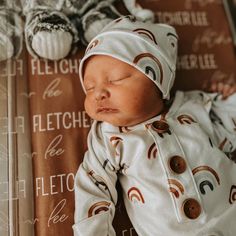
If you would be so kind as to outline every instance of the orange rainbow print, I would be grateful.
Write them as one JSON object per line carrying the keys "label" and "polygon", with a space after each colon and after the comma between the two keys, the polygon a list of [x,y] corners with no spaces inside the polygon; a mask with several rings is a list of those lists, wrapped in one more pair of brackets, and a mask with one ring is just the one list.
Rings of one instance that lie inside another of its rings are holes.
{"label": "orange rainbow print", "polygon": [[100,213],[100,212],[104,212],[109,210],[109,207],[111,203],[104,201],[100,201],[102,202],[98,202],[94,204],[89,208],[88,213],[88,217],[91,217]]}
{"label": "orange rainbow print", "polygon": [[157,155],[157,148],[155,143],[153,143],[148,150],[148,159],[154,158],[155,159]]}
{"label": "orange rainbow print", "polygon": [[[133,63],[136,64],[142,59],[144,58],[148,58],[154,61],[155,61],[155,62],[159,69],[160,73],[160,84],[162,84],[163,80],[163,69],[161,64],[158,58],[153,55],[150,53],[142,53],[138,55],[134,58]],[[150,67],[147,68],[150,70]]]}
{"label": "orange rainbow print", "polygon": [[182,196],[184,193],[184,188],[182,184],[178,181],[174,179],[168,179],[168,183],[170,187],[169,186],[169,191],[174,194],[175,197],[178,198],[179,198],[181,192]]}
{"label": "orange rainbow print", "polygon": [[139,189],[135,187],[133,187],[129,189],[128,192],[128,197],[132,202],[136,202],[136,201],[138,202],[145,203],[144,199]]}
{"label": "orange rainbow print", "polygon": [[177,118],[177,120],[178,120],[180,124],[187,124],[196,123],[196,122],[191,116],[184,114],[183,115],[179,115]]}
{"label": "orange rainbow print", "polygon": [[155,37],[152,32],[146,29],[142,28],[138,28],[132,31],[141,35],[145,35],[146,36],[151,40],[157,45],[158,45],[156,41]]}

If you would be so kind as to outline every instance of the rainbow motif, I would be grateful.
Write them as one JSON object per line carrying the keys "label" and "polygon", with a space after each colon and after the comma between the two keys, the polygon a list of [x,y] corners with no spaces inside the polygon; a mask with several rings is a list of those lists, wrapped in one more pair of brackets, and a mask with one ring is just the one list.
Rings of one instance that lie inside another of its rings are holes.
{"label": "rainbow motif", "polygon": [[115,154],[118,155],[119,155],[118,149],[118,145],[124,140],[122,138],[115,136],[114,136],[110,138],[110,141],[115,150]]}
{"label": "rainbow motif", "polygon": [[148,159],[154,158],[154,160],[157,156],[157,147],[155,143],[153,143],[148,150]]}
{"label": "rainbow motif", "polygon": [[120,126],[119,129],[120,133],[127,133],[131,131],[132,130],[128,127],[124,126]]}
{"label": "rainbow motif", "polygon": [[[153,55],[150,53],[142,53],[138,55],[134,58],[133,63],[136,64],[141,60],[144,58],[148,58],[154,61],[156,64],[160,72],[160,83],[162,86],[163,78],[163,69],[161,64],[158,58]],[[155,78],[156,76],[157,75],[152,76]],[[150,71],[150,66],[149,69]]]}
{"label": "rainbow motif", "polygon": [[109,207],[111,203],[104,201],[100,201],[102,202],[98,202],[94,204],[89,208],[88,213],[88,217],[91,217],[98,214],[102,212],[108,211],[109,209]]}
{"label": "rainbow motif", "polygon": [[234,185],[232,185],[230,191],[229,199],[229,203],[232,204],[236,202],[236,186]]}
{"label": "rainbow motif", "polygon": [[132,31],[141,35],[145,35],[146,36],[151,40],[157,45],[158,45],[156,40],[155,37],[152,32],[146,29],[142,28],[138,28]]}
{"label": "rainbow motif", "polygon": [[[192,171],[193,175],[197,175],[195,174],[199,172],[205,171],[209,172],[213,177],[214,175],[214,177],[217,182],[219,186],[220,184],[220,179],[216,171],[212,168],[208,166],[201,166],[194,168]],[[199,183],[199,188],[200,192],[204,195],[206,194],[205,187],[205,186],[209,186],[208,187],[212,192],[214,189],[214,184],[213,186],[214,181],[212,179],[211,181],[207,179],[204,180]]]}
{"label": "rainbow motif", "polygon": [[99,44],[99,40],[97,39],[96,39],[90,43],[86,50],[85,54],[90,50],[95,47]]}
{"label": "rainbow motif", "polygon": [[144,199],[139,189],[135,187],[133,187],[129,189],[127,195],[128,193],[128,199],[129,197],[130,201],[135,202],[145,203]]}
{"label": "rainbow motif", "polygon": [[178,120],[180,124],[188,124],[197,123],[191,116],[184,114],[179,116],[178,115],[177,120]]}
{"label": "rainbow motif", "polygon": [[169,191],[174,194],[175,197],[178,198],[179,198],[181,192],[182,196],[184,193],[184,188],[182,184],[178,181],[175,179],[168,179],[168,183],[170,187],[169,186]]}

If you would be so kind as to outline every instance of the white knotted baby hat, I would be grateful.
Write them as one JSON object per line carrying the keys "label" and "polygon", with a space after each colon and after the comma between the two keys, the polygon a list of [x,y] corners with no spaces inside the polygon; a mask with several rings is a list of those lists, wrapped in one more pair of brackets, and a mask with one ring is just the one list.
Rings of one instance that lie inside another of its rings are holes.
{"label": "white knotted baby hat", "polygon": [[156,24],[148,22],[141,22],[137,20],[132,16],[124,16],[113,21],[103,29],[103,31],[94,38],[89,44],[86,50],[85,54],[80,63],[80,67],[79,71],[82,87],[83,85],[83,66],[86,59],[93,55],[107,55],[113,57],[129,64],[142,72],[155,83],[162,93],[164,99],[169,99],[170,94],[169,93],[174,81],[175,76],[177,53],[177,45],[178,37],[174,28],[165,24]]}

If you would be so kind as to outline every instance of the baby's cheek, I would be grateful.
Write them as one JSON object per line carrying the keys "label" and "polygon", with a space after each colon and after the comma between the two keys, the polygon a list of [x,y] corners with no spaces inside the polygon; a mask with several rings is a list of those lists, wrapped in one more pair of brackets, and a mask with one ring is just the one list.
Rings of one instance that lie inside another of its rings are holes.
{"label": "baby's cheek", "polygon": [[93,116],[95,107],[93,103],[86,97],[84,103],[84,107],[87,114],[91,117]]}

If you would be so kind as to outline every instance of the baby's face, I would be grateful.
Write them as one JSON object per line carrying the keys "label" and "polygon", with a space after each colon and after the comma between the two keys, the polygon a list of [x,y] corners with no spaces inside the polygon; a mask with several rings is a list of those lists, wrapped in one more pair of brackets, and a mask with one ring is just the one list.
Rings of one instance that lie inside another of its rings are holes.
{"label": "baby's face", "polygon": [[85,109],[89,116],[95,120],[104,121],[116,126],[132,126],[149,119],[160,113],[163,108],[163,101],[159,90],[152,81],[141,72],[128,64],[109,56],[101,55],[91,56],[85,63],[84,68],[84,86],[86,90]]}

